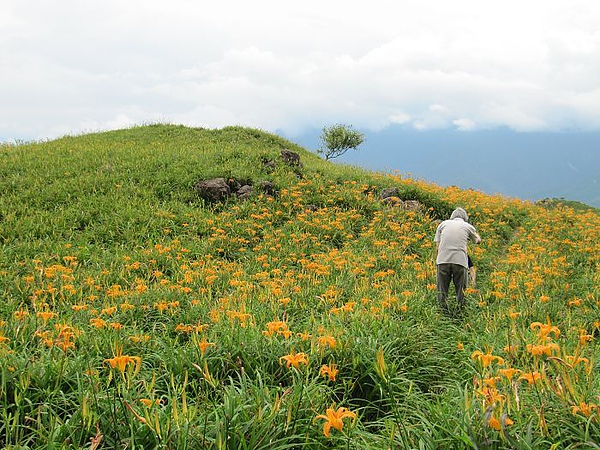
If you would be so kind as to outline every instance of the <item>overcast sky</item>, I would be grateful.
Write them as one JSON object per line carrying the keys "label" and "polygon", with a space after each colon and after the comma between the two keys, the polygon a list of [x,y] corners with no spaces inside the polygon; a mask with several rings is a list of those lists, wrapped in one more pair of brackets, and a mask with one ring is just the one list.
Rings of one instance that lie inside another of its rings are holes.
{"label": "overcast sky", "polygon": [[1,0],[0,11],[0,140],[54,138],[62,135],[126,127],[136,124],[166,122],[214,128],[229,125],[244,125],[293,135],[306,129],[340,122],[375,131],[395,123],[421,130],[451,128],[467,131],[505,126],[518,131],[600,130],[600,0],[506,0],[502,1],[462,0],[373,0],[368,2],[328,0],[277,1],[125,0]]}

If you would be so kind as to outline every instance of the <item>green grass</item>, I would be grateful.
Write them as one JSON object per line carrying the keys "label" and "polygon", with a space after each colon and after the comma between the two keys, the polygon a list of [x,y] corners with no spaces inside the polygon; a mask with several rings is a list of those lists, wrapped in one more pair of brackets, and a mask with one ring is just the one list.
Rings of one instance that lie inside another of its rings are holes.
{"label": "green grass", "polygon": [[[332,164],[275,135],[241,127],[207,130],[168,125],[155,125],[0,148],[0,360],[0,445],[4,448],[270,448],[442,448],[593,448],[600,439],[600,384],[598,377],[600,223],[596,210],[581,210],[563,202],[549,207]],[[456,206],[466,207],[484,242],[471,250],[478,269],[478,288],[470,290],[468,314],[461,322],[441,315],[435,300],[434,229]],[[233,184],[271,182],[277,190],[275,197],[260,193],[244,201],[233,196],[218,204],[202,200],[193,188],[199,180],[221,176]],[[379,201],[380,191],[397,186],[401,200],[419,200],[422,210],[406,211]],[[342,407],[350,411],[340,431],[333,426],[325,437],[321,415]],[[280,161],[282,148],[299,152],[303,166],[293,168]],[[285,356],[302,353],[298,367],[287,367]],[[321,371],[324,365],[337,370],[334,380]],[[515,369],[514,379],[508,380],[505,369]]]}

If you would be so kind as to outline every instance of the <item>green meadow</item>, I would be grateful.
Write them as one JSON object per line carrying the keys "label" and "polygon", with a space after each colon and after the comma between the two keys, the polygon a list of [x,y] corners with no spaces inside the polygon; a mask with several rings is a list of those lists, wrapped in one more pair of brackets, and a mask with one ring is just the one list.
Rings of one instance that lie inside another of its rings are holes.
{"label": "green meadow", "polygon": [[[0,146],[0,447],[10,449],[573,449],[600,448],[600,218],[598,210],[560,202],[532,203],[329,162],[275,135],[240,126],[209,130],[170,125],[152,125],[41,142]],[[457,205],[465,208],[484,241],[469,249],[478,270],[477,284],[467,290],[468,308],[460,320],[442,315],[436,301],[434,232]],[[195,189],[199,181],[223,177],[232,195],[209,202]],[[285,163],[281,150],[298,152],[301,164]],[[248,196],[237,195],[243,185],[254,186]],[[384,201],[380,194],[393,187],[393,196]]]}

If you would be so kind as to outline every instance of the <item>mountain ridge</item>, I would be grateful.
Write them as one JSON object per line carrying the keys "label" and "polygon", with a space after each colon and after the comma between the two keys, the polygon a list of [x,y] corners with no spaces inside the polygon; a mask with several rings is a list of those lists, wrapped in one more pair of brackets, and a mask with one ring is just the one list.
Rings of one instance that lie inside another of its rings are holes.
{"label": "mountain ridge", "polygon": [[[350,151],[339,158],[340,162],[357,165],[377,171],[408,173],[417,178],[426,180],[446,186],[455,185],[465,189],[471,188],[491,194],[497,193],[526,200],[539,200],[547,198],[565,198],[582,202],[595,207],[600,207],[600,132],[578,133],[574,132],[552,133],[520,133],[505,129],[478,131],[437,130],[423,131],[410,130],[400,126],[392,126],[378,132],[365,132],[366,142],[356,151]],[[313,130],[296,137],[298,143],[314,151],[320,146],[318,130]]]}

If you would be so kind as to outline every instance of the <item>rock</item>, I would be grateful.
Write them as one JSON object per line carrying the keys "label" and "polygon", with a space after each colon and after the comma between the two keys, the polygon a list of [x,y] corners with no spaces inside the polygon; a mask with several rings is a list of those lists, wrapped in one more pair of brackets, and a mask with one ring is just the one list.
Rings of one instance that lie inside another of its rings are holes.
{"label": "rock", "polygon": [[299,154],[295,152],[286,149],[282,149],[281,152],[281,157],[284,163],[288,165],[288,166],[297,167],[302,167],[302,163],[301,163]]}
{"label": "rock", "polygon": [[389,206],[402,206],[401,204],[405,203],[398,197],[396,196],[389,196],[382,199],[382,202]]}
{"label": "rock", "polygon": [[383,189],[380,195],[380,199],[383,200],[392,197],[399,198],[399,190],[396,186],[391,188],[387,188]]}
{"label": "rock", "polygon": [[416,200],[407,200],[402,202],[401,208],[408,211],[420,211],[424,209],[424,205],[420,202]]}
{"label": "rock", "polygon": [[263,166],[264,170],[270,173],[274,171],[276,167],[275,161],[271,159],[267,159],[269,160],[263,160]]}
{"label": "rock", "polygon": [[416,200],[402,200],[399,196],[399,192],[398,188],[387,188],[382,191],[380,198],[382,202],[389,206],[396,207],[408,211],[422,211],[426,208],[420,201]]}
{"label": "rock", "polygon": [[231,195],[231,189],[224,178],[215,178],[213,179],[203,180],[197,183],[195,187],[196,192],[204,199],[211,202],[215,202],[224,200]]}
{"label": "rock", "polygon": [[264,193],[271,196],[276,196],[278,195],[278,191],[274,184],[272,182],[266,181],[261,181],[258,185],[259,190]]}
{"label": "rock", "polygon": [[236,194],[239,199],[246,199],[252,196],[254,192],[254,189],[252,185],[247,184],[242,186],[237,190]]}

